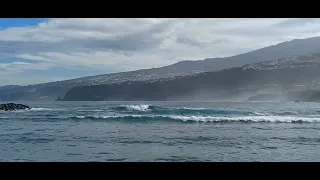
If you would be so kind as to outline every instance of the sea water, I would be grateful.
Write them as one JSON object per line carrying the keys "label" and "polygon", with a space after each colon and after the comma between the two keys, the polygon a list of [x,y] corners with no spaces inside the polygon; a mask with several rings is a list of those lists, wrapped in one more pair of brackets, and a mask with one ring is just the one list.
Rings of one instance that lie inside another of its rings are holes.
{"label": "sea water", "polygon": [[17,102],[29,105],[33,109],[10,112],[0,112],[0,161],[180,161],[320,161],[320,103],[277,103],[255,102]]}

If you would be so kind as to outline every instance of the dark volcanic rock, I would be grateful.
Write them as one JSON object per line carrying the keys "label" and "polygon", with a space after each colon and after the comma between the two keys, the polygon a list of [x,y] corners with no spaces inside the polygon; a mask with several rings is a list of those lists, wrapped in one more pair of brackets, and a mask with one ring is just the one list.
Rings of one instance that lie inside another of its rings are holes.
{"label": "dark volcanic rock", "polygon": [[58,101],[62,101],[62,98],[60,96],[55,100]]}
{"label": "dark volcanic rock", "polygon": [[11,111],[18,110],[27,109],[31,109],[29,106],[21,104],[9,103],[5,104],[0,104],[0,112],[1,110],[4,111]]}

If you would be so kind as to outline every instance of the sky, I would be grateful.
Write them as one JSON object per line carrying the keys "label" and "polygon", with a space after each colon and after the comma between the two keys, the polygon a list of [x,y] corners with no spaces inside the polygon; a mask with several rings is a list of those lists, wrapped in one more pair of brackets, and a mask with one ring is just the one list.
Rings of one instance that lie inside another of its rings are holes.
{"label": "sky", "polygon": [[56,81],[79,77],[157,67],[168,65],[184,60],[201,60],[206,58],[225,57],[247,52],[286,41],[311,37],[320,36],[320,19],[307,18],[299,19],[274,18],[264,19],[259,18],[247,19],[242,18],[228,19],[205,18],[177,19],[170,19],[164,18],[160,19],[148,18],[135,19],[131,18],[124,19],[104,18],[100,19],[94,18],[83,19],[73,18],[54,19],[46,18],[0,18],[0,85],[25,85]]}

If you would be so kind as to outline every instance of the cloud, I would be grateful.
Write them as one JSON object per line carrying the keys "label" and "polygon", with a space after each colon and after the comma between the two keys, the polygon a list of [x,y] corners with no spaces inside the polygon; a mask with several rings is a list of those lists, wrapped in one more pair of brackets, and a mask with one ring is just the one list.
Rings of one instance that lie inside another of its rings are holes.
{"label": "cloud", "polygon": [[0,63],[0,72],[22,72],[26,70],[45,70],[51,67],[55,67],[54,66],[53,64],[45,63],[35,63],[17,62],[13,62],[11,63]]}
{"label": "cloud", "polygon": [[282,21],[276,24],[276,26],[282,27],[289,28],[297,26],[301,26],[312,23],[319,23],[319,21],[320,19],[314,18],[292,18],[294,19],[290,19]]}
{"label": "cloud", "polygon": [[[115,19],[111,18],[105,19],[67,19],[50,19],[35,26],[15,27],[0,29],[0,66],[1,74],[12,74],[34,69],[46,69],[54,67],[71,67],[106,68],[118,71],[134,70],[144,68],[158,67],[171,64],[183,60],[198,60],[208,58],[230,56],[258,49],[263,47],[298,38],[306,38],[320,35],[320,24],[319,19],[277,19],[273,18],[267,19],[211,19],[207,18],[183,19]],[[17,64],[1,63],[1,59],[9,57],[16,57],[39,61],[41,63]]]}
{"label": "cloud", "polygon": [[25,84],[23,85],[31,84],[39,82],[49,82],[52,77],[34,76],[26,76],[23,74],[25,71],[36,70],[47,70],[47,69],[55,66],[54,64],[46,63],[30,63],[22,62],[14,61],[16,62],[8,63],[0,63],[0,86],[2,85],[17,84]]}

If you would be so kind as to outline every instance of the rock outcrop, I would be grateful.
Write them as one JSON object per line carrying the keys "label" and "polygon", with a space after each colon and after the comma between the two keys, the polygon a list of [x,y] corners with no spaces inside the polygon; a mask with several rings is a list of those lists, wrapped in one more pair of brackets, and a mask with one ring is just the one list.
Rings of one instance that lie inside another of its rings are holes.
{"label": "rock outcrop", "polygon": [[1,110],[4,111],[9,111],[20,110],[27,109],[31,109],[29,106],[21,104],[9,103],[5,104],[0,104],[0,112]]}
{"label": "rock outcrop", "polygon": [[55,100],[58,101],[62,101],[62,98],[60,96]]}

